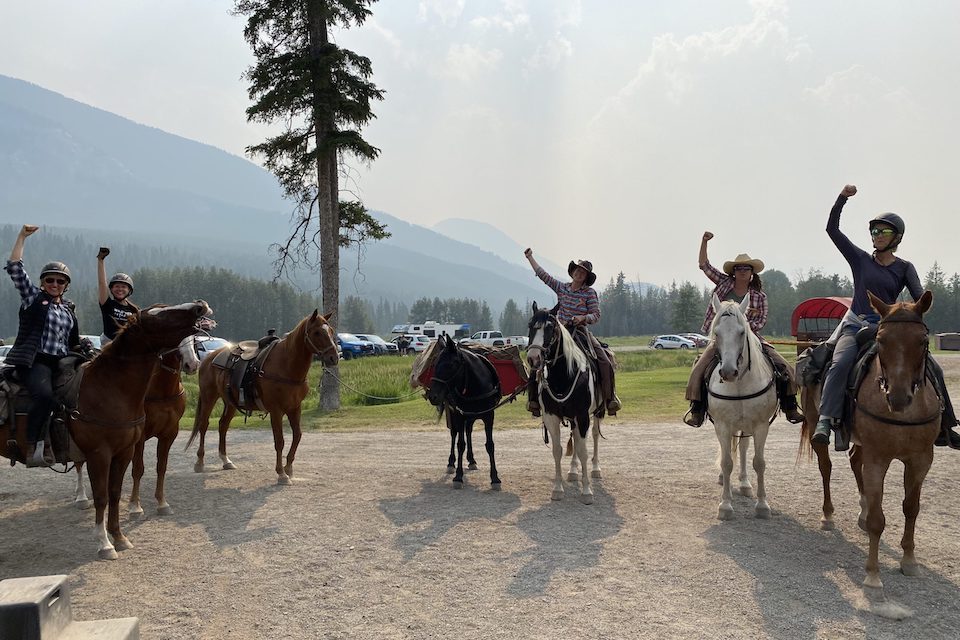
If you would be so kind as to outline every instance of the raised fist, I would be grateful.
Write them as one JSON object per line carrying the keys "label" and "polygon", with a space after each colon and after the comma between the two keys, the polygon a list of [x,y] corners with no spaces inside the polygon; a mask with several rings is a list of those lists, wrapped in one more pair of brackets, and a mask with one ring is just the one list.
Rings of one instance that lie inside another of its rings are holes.
{"label": "raised fist", "polygon": [[854,196],[857,192],[857,187],[853,185],[846,185],[840,194],[848,198]]}
{"label": "raised fist", "polygon": [[532,258],[533,254],[532,249],[527,247],[524,251],[524,253],[525,257],[529,259]]}
{"label": "raised fist", "polygon": [[29,236],[39,230],[39,226],[35,225],[23,225],[20,233],[25,237]]}
{"label": "raised fist", "polygon": [[714,236],[713,232],[705,231],[703,235],[703,241],[707,241],[711,240]]}
{"label": "raised fist", "polygon": [[98,260],[102,260],[109,255],[110,251],[111,250],[107,247],[100,247],[98,252],[97,257]]}

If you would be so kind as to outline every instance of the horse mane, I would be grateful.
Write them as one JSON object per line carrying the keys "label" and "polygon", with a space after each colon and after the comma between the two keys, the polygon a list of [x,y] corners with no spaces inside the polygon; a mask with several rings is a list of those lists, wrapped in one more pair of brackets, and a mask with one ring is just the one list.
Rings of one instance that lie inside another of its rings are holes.
{"label": "horse mane", "polygon": [[583,370],[587,368],[588,364],[586,355],[575,342],[571,334],[562,323],[558,322],[557,326],[560,336],[562,349],[567,363],[567,374],[572,377],[578,369]]}

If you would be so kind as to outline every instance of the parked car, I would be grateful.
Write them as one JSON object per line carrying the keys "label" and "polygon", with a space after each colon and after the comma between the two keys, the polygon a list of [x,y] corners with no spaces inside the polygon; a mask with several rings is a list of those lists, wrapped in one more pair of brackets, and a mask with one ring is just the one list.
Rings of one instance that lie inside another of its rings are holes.
{"label": "parked car", "polygon": [[528,336],[512,336],[508,338],[510,343],[522,349],[526,349],[529,344],[529,340]]}
{"label": "parked car", "polygon": [[490,330],[476,332],[471,337],[461,339],[459,343],[468,343],[484,345],[490,347],[501,347],[515,345],[521,348],[526,348],[528,342],[528,338],[524,336],[513,336],[507,337],[503,335],[501,331]]}
{"label": "parked car", "polygon": [[709,338],[701,334],[697,333],[682,333],[678,336],[686,338],[694,342],[697,347],[700,348],[707,346],[709,342]]}
{"label": "parked car", "polygon": [[656,349],[689,349],[696,348],[696,344],[691,340],[682,337],[678,335],[661,335],[653,338],[649,345]]}
{"label": "parked car", "polygon": [[11,349],[13,345],[4,345],[0,347],[0,365],[3,365],[6,356]]}
{"label": "parked car", "polygon": [[362,340],[354,334],[346,333],[338,333],[337,338],[341,353],[344,360],[374,355],[374,347],[373,343],[366,340]]}
{"label": "parked car", "polygon": [[424,335],[418,335],[404,334],[393,339],[390,341],[396,344],[402,349],[404,354],[414,354],[426,350],[430,343],[430,338]]}
{"label": "parked car", "polygon": [[225,346],[232,346],[232,343],[223,338],[211,336],[196,336],[195,341],[196,350],[200,360],[204,359],[211,353]]}
{"label": "parked car", "polygon": [[374,351],[375,355],[399,355],[399,348],[395,343],[386,341],[378,335],[370,334],[355,334],[358,338],[372,343],[374,347]]}

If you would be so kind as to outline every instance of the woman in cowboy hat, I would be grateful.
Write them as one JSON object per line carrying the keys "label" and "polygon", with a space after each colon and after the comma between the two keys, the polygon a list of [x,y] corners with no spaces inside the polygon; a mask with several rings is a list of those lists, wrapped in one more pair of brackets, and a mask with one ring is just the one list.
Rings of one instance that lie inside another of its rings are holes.
{"label": "woman in cowboy hat", "polygon": [[125,273],[117,273],[107,280],[104,261],[111,251],[108,247],[100,247],[97,257],[98,279],[98,296],[103,325],[102,344],[106,344],[115,338],[120,328],[126,324],[130,316],[139,313],[139,308],[129,298],[133,291],[133,279]]}
{"label": "woman in cowboy hat", "polygon": [[[573,281],[564,284],[550,275],[535,261],[531,248],[526,248],[524,254],[538,277],[557,294],[558,300],[557,318],[560,323],[580,329],[574,332],[575,338],[579,335],[587,339],[591,348],[585,348],[589,355],[592,350],[596,356],[600,377],[600,384],[608,414],[614,416],[623,407],[615,392],[614,361],[613,357],[588,330],[586,325],[597,323],[600,318],[600,312],[597,292],[592,288],[596,278],[591,262],[586,260],[570,261],[567,271]],[[535,377],[531,377],[528,387],[528,409],[535,416],[540,416],[540,407],[538,402]]]}
{"label": "woman in cowboy hat", "polygon": [[[751,328],[759,337],[768,317],[767,297],[763,291],[759,274],[764,268],[764,263],[744,253],[723,264],[723,271],[717,270],[709,261],[707,255],[707,244],[714,235],[707,230],[702,237],[699,254],[699,267],[716,286],[712,292],[722,301],[731,300],[740,303],[746,295],[751,299],[746,315]],[[703,394],[706,374],[715,359],[715,346],[711,341],[693,367],[686,391],[686,399],[691,402],[690,409],[684,417],[684,423],[694,427],[700,427],[704,421],[706,410]],[[781,407],[788,421],[795,424],[803,422],[803,417],[798,409],[796,400],[797,386],[793,369],[775,349],[761,338],[764,352],[771,360],[778,374],[777,391]],[[709,331],[715,312],[711,303],[707,309],[701,333]]]}
{"label": "woman in cowboy hat", "polygon": [[[858,349],[856,334],[863,327],[876,326],[880,318],[868,301],[867,290],[888,304],[896,302],[905,287],[915,301],[924,293],[914,264],[893,255],[903,238],[905,227],[903,219],[895,213],[881,213],[868,222],[873,250],[870,254],[854,245],[839,228],[840,214],[847,200],[858,192],[854,185],[846,185],[831,210],[827,226],[827,234],[851,267],[854,285],[854,294],[850,310],[844,317],[831,340],[837,339],[830,366],[824,377],[818,422],[811,440],[825,444],[829,443],[831,429],[837,429],[842,416],[848,375],[856,360]],[[943,378],[943,372],[936,360],[928,356],[928,365],[935,375],[944,405],[941,421],[941,434],[936,444],[960,449],[960,436],[951,430],[958,424]],[[837,436],[835,443],[835,450],[847,450],[849,443]]]}

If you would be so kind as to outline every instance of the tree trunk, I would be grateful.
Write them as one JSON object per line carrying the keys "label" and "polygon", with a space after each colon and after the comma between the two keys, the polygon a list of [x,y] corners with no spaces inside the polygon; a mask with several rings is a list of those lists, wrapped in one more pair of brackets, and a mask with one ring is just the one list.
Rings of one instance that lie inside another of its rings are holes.
{"label": "tree trunk", "polygon": [[[339,197],[336,149],[330,149],[319,154],[317,165],[317,200],[320,235],[320,253],[322,302],[324,315],[333,313],[332,324],[336,327],[339,323]],[[313,70],[313,115],[317,148],[324,149],[327,136],[335,130],[332,114],[324,104],[324,98],[333,90],[330,68],[321,67],[318,61]],[[319,62],[321,49],[329,44],[325,8],[323,0],[310,0],[307,5],[310,28],[311,49]],[[331,368],[332,375],[324,375],[321,380],[320,405],[322,410],[331,411],[340,408],[339,366]]]}

